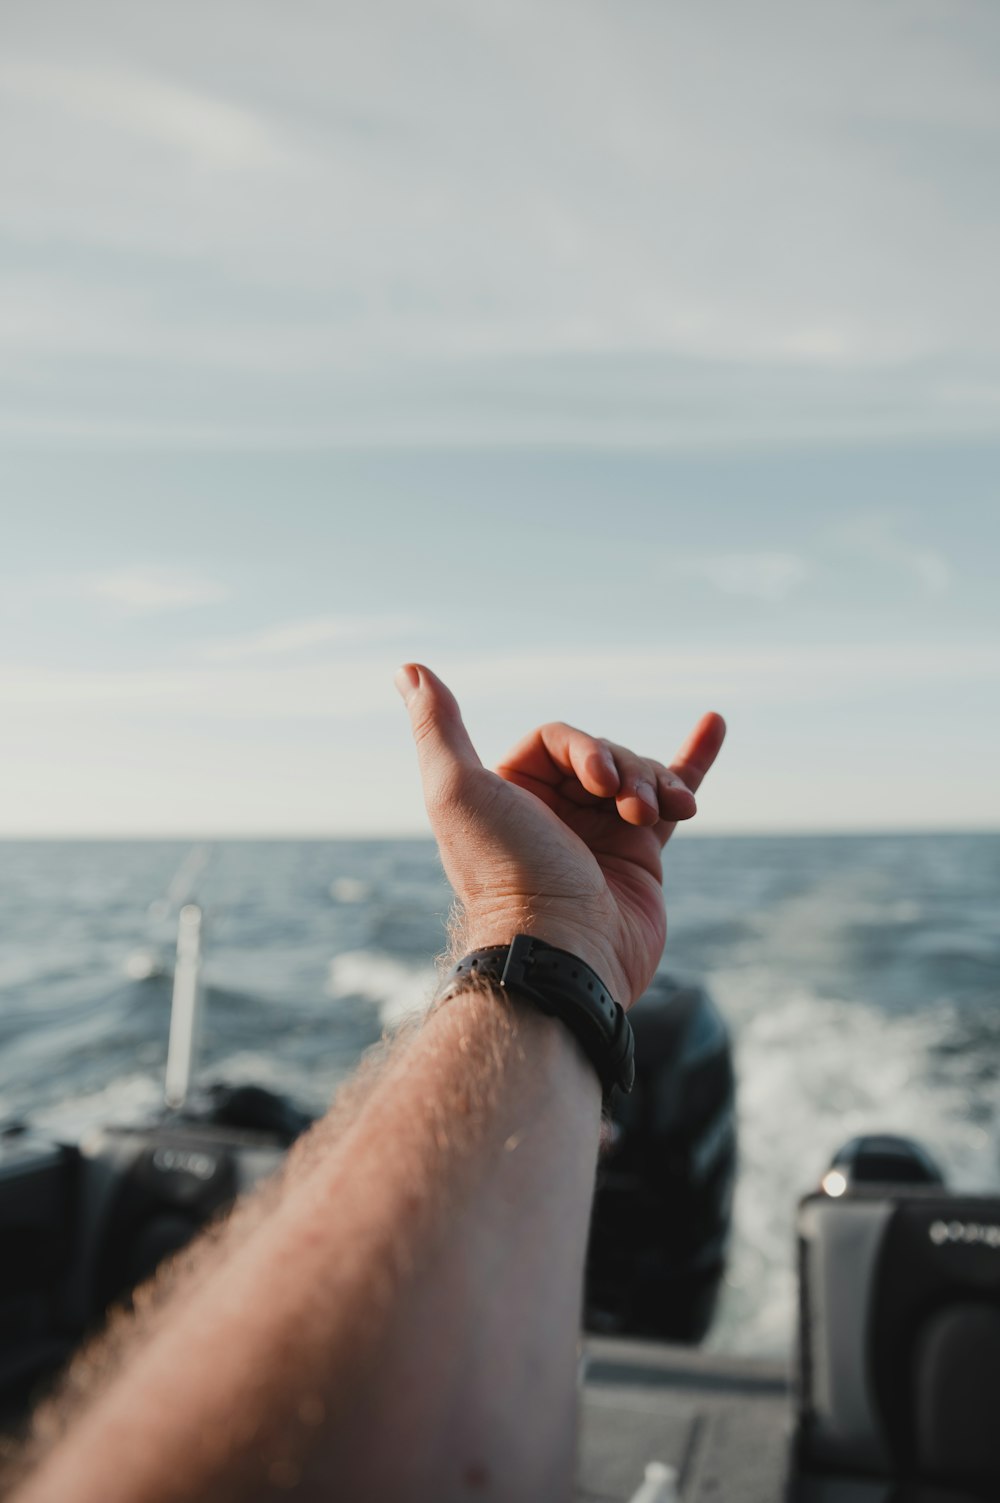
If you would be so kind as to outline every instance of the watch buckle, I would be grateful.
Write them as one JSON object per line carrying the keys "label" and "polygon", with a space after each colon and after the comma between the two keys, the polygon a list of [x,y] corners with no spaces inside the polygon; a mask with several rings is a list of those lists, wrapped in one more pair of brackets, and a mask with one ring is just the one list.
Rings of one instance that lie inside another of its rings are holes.
{"label": "watch buckle", "polygon": [[532,959],[534,942],[530,936],[519,934],[514,937],[510,944],[499,984],[504,988],[517,990],[526,984],[526,970]]}

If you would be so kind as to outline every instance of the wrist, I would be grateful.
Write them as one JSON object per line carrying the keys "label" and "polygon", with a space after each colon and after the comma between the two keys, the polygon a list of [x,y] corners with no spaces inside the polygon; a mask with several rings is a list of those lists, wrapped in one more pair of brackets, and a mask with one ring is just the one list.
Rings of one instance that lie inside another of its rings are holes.
{"label": "wrist", "polygon": [[[465,1036],[470,1022],[482,1033],[489,1035],[489,1047],[495,1050],[498,1040],[504,1044],[531,1034],[533,1056],[543,1039],[552,1051],[572,1041],[572,1036],[558,1018],[545,1014],[515,988],[505,988],[489,976],[473,974],[455,980],[439,989],[426,1015],[426,1021],[441,1026],[442,1021],[452,1019]],[[585,1064],[585,1073],[592,1078],[593,1071]]]}
{"label": "wrist", "polygon": [[609,944],[603,943],[593,928],[525,908],[518,911],[462,913],[452,935],[451,958],[456,961],[472,951],[510,944],[516,934],[526,934],[576,956],[594,971],[613,998],[627,1009],[634,1000],[626,974]]}
{"label": "wrist", "polygon": [[438,997],[445,1002],[468,986],[496,988],[505,995],[528,1003],[547,1017],[558,1019],[580,1046],[600,1080],[606,1103],[616,1088],[630,1093],[634,1082],[634,1037],[624,1009],[611,995],[598,973],[575,953],[533,935],[520,933],[509,943],[494,944],[467,952],[444,980]]}

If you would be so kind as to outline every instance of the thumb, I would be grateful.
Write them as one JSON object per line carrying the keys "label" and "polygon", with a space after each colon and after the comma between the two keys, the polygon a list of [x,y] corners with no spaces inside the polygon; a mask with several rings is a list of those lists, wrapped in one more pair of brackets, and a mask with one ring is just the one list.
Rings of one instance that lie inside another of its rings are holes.
{"label": "thumb", "polygon": [[466,731],[456,699],[444,683],[426,666],[411,663],[401,666],[395,677],[395,682],[408,710],[417,751],[425,798],[429,804],[440,800],[448,785],[460,771],[482,769],[482,763]]}

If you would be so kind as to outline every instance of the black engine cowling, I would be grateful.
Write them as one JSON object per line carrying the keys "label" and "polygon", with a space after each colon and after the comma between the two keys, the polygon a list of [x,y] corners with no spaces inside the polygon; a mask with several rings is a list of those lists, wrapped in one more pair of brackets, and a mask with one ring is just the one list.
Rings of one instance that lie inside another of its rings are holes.
{"label": "black engine cowling", "polygon": [[613,1100],[610,1127],[599,1167],[588,1255],[585,1322],[590,1331],[689,1342],[701,1340],[710,1324],[725,1264],[736,1164],[735,1082],[729,1035],[723,1019],[704,988],[659,976],[629,1014],[636,1037],[636,1083],[632,1093]]}

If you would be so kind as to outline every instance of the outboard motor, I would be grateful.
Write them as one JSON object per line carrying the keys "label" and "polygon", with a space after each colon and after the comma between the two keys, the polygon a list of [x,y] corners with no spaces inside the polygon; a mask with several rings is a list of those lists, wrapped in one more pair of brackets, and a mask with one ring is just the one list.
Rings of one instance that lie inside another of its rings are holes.
{"label": "outboard motor", "polygon": [[25,1122],[0,1122],[0,1427],[23,1406],[23,1397],[68,1358],[81,1334],[65,1314],[63,1293],[70,1270],[77,1174],[76,1151],[31,1131]]}
{"label": "outboard motor", "polygon": [[168,1112],[143,1123],[91,1129],[77,1147],[49,1141],[14,1123],[0,1128],[0,1428],[16,1421],[82,1340],[101,1325],[110,1307],[129,1298],[133,1289],[258,1181],[279,1168],[291,1143],[313,1120],[290,1101],[260,1087],[217,1085],[190,1094],[182,1111]]}
{"label": "outboard motor", "polygon": [[598,1172],[587,1265],[584,1325],[593,1333],[629,1335],[683,1342],[700,1341],[709,1327],[725,1265],[736,1164],[736,1125],[734,1074],[729,1035],[719,1012],[703,987],[659,976],[629,1012],[635,1035],[636,1082],[632,1093],[612,1100],[610,1130]]}
{"label": "outboard motor", "polygon": [[798,1500],[837,1498],[912,1503],[949,1503],[1000,1498],[1000,1431],[997,1424],[997,1396],[1000,1391],[1000,1197],[950,1193],[934,1160],[920,1144],[903,1138],[875,1135],[852,1140],[836,1155],[817,1192],[801,1200],[798,1216],[801,1303],[798,1361]]}
{"label": "outboard motor", "polygon": [[232,1086],[218,1083],[188,1096],[183,1109],[144,1125],[104,1127],[90,1133],[80,1146],[81,1207],[71,1297],[75,1313],[85,1328],[101,1320],[110,1306],[128,1297],[134,1287],[152,1275],[164,1259],[184,1247],[205,1225],[227,1210],[236,1198],[279,1168],[289,1147],[313,1119],[288,1100],[256,1085]]}

